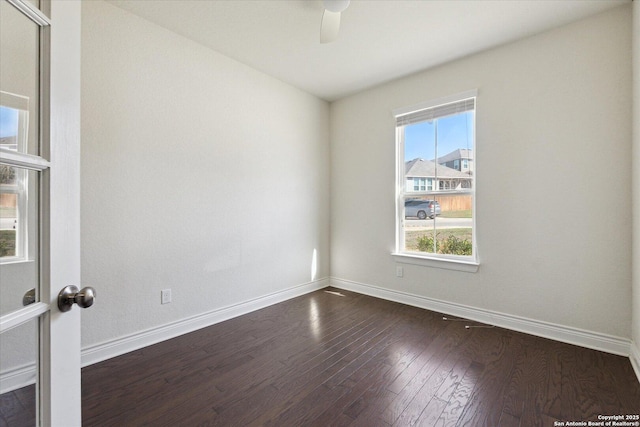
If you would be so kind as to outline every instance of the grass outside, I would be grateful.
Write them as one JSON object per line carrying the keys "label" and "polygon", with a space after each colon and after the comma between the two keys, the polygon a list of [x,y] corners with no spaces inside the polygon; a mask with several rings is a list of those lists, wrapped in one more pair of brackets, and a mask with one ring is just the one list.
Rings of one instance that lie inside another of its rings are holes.
{"label": "grass outside", "polygon": [[439,217],[444,218],[472,218],[472,212],[469,208],[469,210],[451,211],[443,211]]}
{"label": "grass outside", "polygon": [[16,234],[16,230],[0,230],[0,257],[9,256],[15,256]]}
{"label": "grass outside", "polygon": [[[472,241],[472,228],[453,228],[451,229],[446,229],[436,230],[437,240],[442,242],[450,236],[453,236],[462,240]],[[408,251],[418,251],[418,239],[423,236],[433,232],[433,230],[420,230],[418,231],[405,231],[405,249]]]}
{"label": "grass outside", "polygon": [[15,207],[0,207],[0,218],[15,218],[17,213],[17,211]]}

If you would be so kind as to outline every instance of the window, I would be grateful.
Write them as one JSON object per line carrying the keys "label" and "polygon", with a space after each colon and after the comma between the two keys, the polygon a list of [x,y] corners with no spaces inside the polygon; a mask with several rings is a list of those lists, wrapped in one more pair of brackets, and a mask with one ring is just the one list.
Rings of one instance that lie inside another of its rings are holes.
{"label": "window", "polygon": [[478,264],[474,227],[475,191],[475,173],[468,167],[475,157],[475,115],[476,93],[472,92],[396,111],[397,179],[397,224],[396,255],[472,264]]}
{"label": "window", "polygon": [[[33,174],[24,169],[0,163],[0,262],[19,261],[27,258],[27,216],[29,176]],[[0,91],[0,149],[8,151],[24,153],[27,151],[28,116],[28,98]],[[35,182],[34,177],[30,181]]]}
{"label": "window", "polygon": [[[412,181],[413,182],[412,191],[417,191],[415,192],[422,191],[426,191],[427,187],[427,179],[425,178],[413,178]],[[410,191],[412,190],[407,190]]]}

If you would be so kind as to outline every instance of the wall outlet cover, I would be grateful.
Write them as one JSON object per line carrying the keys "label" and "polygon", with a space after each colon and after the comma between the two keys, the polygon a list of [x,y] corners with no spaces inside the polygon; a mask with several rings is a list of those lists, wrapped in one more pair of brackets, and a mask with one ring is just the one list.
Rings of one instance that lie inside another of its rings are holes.
{"label": "wall outlet cover", "polygon": [[171,293],[171,289],[166,289],[161,291],[161,304],[167,304],[171,302],[172,297]]}

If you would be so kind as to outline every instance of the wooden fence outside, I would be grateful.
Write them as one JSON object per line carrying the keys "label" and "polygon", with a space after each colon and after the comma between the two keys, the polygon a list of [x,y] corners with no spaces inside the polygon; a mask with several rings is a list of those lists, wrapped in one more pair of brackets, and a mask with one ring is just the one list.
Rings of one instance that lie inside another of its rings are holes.
{"label": "wooden fence outside", "polygon": [[16,206],[16,201],[17,199],[16,194],[10,193],[3,193],[1,194],[0,195],[0,207],[15,208]]}
{"label": "wooden fence outside", "polygon": [[444,194],[442,195],[435,195],[423,197],[419,197],[419,199],[432,200],[436,200],[440,205],[442,212],[472,210],[472,196],[467,194],[462,195],[454,194]]}

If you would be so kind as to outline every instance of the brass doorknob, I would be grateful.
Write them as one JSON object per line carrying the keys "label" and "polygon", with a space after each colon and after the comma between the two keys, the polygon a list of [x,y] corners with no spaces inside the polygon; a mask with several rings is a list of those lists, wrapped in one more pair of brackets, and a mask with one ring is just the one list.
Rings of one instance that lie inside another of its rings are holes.
{"label": "brass doorknob", "polygon": [[96,295],[95,290],[91,287],[86,287],[78,291],[77,287],[73,285],[69,285],[62,289],[58,296],[58,308],[63,312],[69,311],[72,307],[74,303],[83,308],[87,308],[93,305]]}

